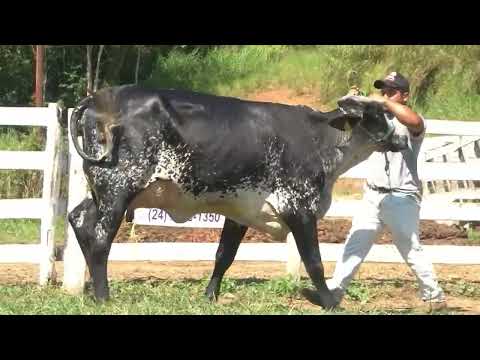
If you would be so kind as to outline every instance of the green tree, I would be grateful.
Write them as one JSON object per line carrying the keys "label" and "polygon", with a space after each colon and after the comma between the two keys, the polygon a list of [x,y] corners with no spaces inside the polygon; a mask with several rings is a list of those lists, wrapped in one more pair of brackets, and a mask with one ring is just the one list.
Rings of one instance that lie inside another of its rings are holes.
{"label": "green tree", "polygon": [[19,46],[15,45],[0,46],[0,82],[2,86],[0,88],[0,106],[9,106],[28,105],[32,104],[33,84],[34,65],[32,47],[27,45]]}

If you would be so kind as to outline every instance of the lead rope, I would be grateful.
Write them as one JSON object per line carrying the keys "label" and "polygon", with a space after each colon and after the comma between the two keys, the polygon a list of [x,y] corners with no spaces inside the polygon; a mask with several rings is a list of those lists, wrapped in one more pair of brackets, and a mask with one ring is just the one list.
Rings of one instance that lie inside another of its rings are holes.
{"label": "lead rope", "polygon": [[387,152],[384,152],[385,162],[385,171],[388,178],[389,190],[391,191],[392,186],[391,188],[390,170],[390,162],[387,156]]}
{"label": "lead rope", "polygon": [[[388,184],[390,192],[391,193],[392,188],[391,184],[390,171],[390,162],[387,155],[387,151],[384,152],[385,162],[385,172],[387,176],[388,180]],[[389,115],[385,114],[386,119],[388,120],[388,116]]]}

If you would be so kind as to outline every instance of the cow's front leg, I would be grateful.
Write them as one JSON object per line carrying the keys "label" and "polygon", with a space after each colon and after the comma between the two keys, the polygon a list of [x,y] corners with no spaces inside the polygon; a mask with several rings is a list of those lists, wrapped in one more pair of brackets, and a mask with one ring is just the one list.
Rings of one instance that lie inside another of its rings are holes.
{"label": "cow's front leg", "polygon": [[206,289],[205,295],[212,301],[217,301],[220,291],[221,282],[224,275],[233,262],[239,246],[248,228],[248,227],[239,224],[227,218],[226,217],[224,226],[221,235],[218,248],[216,254],[215,265],[211,279]]}
{"label": "cow's front leg", "polygon": [[109,201],[106,199],[100,199],[98,212],[99,214],[98,220],[94,228],[94,240],[91,247],[91,275],[93,280],[94,294],[97,301],[106,301],[109,297],[109,292],[107,274],[107,270],[108,256],[110,251],[111,245],[120,225],[127,206],[127,198],[126,194],[120,194],[115,196],[115,200]]}
{"label": "cow's front leg", "polygon": [[321,260],[316,225],[316,217],[312,212],[306,211],[301,212],[294,212],[284,215],[285,222],[289,227],[294,237],[299,252],[308,274],[317,290],[305,289],[302,290],[302,294],[311,302],[324,308],[329,309],[334,308],[337,304],[334,298],[325,283],[324,270]]}

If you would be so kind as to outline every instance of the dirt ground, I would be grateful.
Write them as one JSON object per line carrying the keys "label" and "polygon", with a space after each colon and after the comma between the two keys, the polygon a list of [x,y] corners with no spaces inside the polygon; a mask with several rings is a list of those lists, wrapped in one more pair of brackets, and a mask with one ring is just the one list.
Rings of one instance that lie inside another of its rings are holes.
{"label": "dirt ground", "polygon": [[[348,311],[360,313],[367,311],[386,309],[399,311],[412,310],[422,313],[429,313],[431,306],[420,301],[416,294],[417,288],[415,279],[405,264],[384,264],[364,263],[356,277],[368,284],[376,284],[376,292],[371,293],[366,304],[350,299],[343,300],[341,307]],[[201,279],[209,276],[213,268],[213,262],[207,261],[199,262],[109,262],[109,278],[116,280],[162,280],[185,279]],[[446,286],[448,305],[446,311],[453,311],[459,314],[480,314],[480,300],[471,297],[458,295],[449,290],[466,283],[480,285],[480,266],[448,265],[436,265],[435,269],[439,278]],[[257,262],[235,261],[227,273],[228,278],[243,279],[247,278],[268,279],[285,275],[285,264],[278,262]],[[38,266],[31,264],[0,264],[0,284],[7,285],[35,283],[38,275]],[[290,299],[291,305],[303,308],[315,308],[300,296]],[[331,278],[334,268],[334,263],[325,262],[325,275]],[[63,279],[63,262],[56,262],[58,279]],[[302,275],[307,276],[303,269]],[[220,301],[227,301],[221,297]]]}
{"label": "dirt ground", "polygon": [[275,87],[275,88],[262,91],[256,92],[246,97],[249,100],[265,102],[281,103],[289,105],[303,105],[311,107],[318,110],[324,111],[333,110],[328,108],[321,102],[321,98],[313,93],[310,89],[305,89],[299,92],[292,91],[291,89],[285,88],[281,88]]}

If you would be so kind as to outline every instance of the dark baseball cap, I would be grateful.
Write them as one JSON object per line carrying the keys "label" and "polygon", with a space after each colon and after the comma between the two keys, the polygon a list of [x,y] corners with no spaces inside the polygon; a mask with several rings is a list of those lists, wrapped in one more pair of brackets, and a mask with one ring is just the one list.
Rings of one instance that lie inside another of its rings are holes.
{"label": "dark baseball cap", "polygon": [[410,85],[408,80],[401,74],[397,72],[392,72],[386,76],[385,79],[381,80],[376,80],[374,83],[374,87],[378,89],[389,88],[397,89],[403,92],[409,92],[409,89]]}

